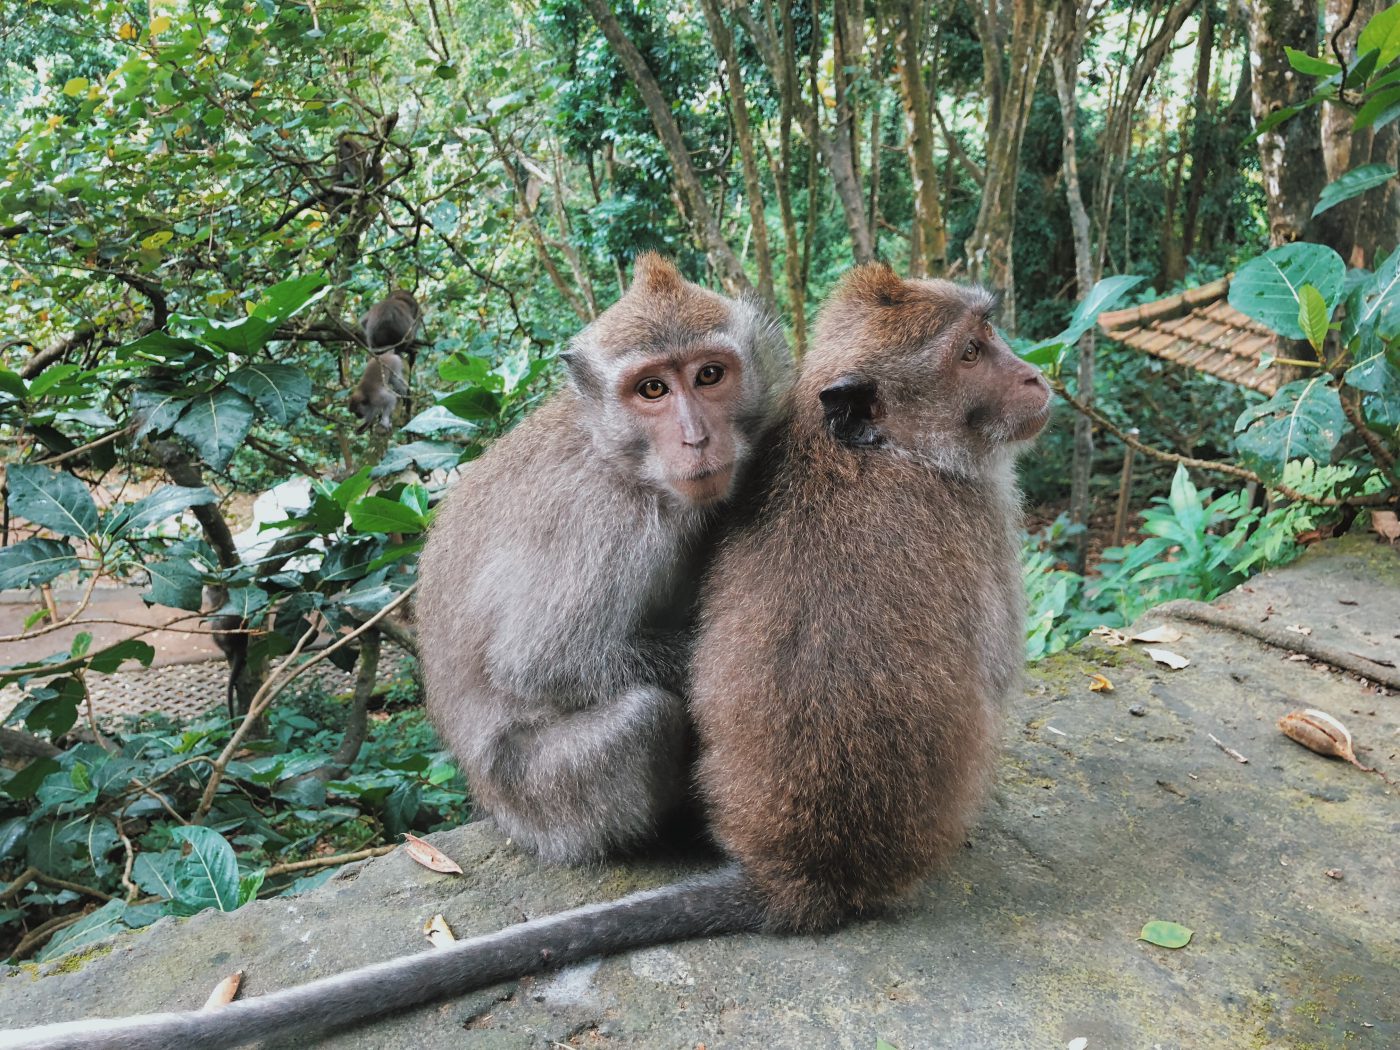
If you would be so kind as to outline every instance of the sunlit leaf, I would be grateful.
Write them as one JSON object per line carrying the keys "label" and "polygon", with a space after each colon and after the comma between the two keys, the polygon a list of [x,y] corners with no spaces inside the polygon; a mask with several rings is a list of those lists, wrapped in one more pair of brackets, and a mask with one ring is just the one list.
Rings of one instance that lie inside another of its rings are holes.
{"label": "sunlit leaf", "polygon": [[1397,177],[1397,169],[1383,163],[1375,163],[1360,166],[1347,172],[1323,188],[1319,200],[1312,213],[1313,218],[1337,205],[1379,186]]}
{"label": "sunlit leaf", "polygon": [[1331,376],[1319,375],[1284,385],[1270,400],[1243,413],[1236,424],[1236,447],[1246,462],[1268,478],[1279,478],[1288,460],[1308,458],[1322,464],[1330,463],[1331,455],[1347,426],[1337,392],[1328,383]]}
{"label": "sunlit leaf", "polygon": [[1339,255],[1326,246],[1299,241],[1272,249],[1242,265],[1230,282],[1229,302],[1232,307],[1288,338],[1301,340],[1307,337],[1298,322],[1302,286],[1310,284],[1320,292],[1328,311],[1333,310],[1341,298],[1346,267]]}
{"label": "sunlit leaf", "polygon": [[1144,925],[1140,934],[1140,939],[1164,948],[1177,949],[1185,947],[1191,941],[1194,931],[1174,922],[1153,920]]}

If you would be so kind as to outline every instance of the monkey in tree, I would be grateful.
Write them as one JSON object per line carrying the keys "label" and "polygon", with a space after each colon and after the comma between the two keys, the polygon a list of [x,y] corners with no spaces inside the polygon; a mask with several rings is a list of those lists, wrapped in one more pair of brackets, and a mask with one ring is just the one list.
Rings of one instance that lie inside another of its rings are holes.
{"label": "monkey in tree", "polygon": [[428,714],[459,760],[477,801],[514,841],[549,863],[580,863],[622,850],[648,837],[680,802],[688,787],[689,734],[683,692],[692,607],[706,545],[723,504],[757,448],[789,381],[790,354],[777,328],[752,304],[729,300],[685,281],[673,265],[656,255],[642,255],[627,293],[575,338],[565,356],[570,384],[474,463],[443,504],[420,561],[417,617]]}
{"label": "monkey in tree", "polygon": [[[993,767],[1002,704],[1018,680],[1024,650],[1014,458],[1044,426],[1050,391],[1037,370],[1015,357],[990,324],[991,295],[936,280],[903,280],[877,263],[849,274],[825,306],[774,444],[752,475],[749,499],[709,573],[694,658],[691,700],[701,737],[700,781],[718,839],[732,862],[712,875],[564,913],[214,1010],[62,1025],[14,1034],[13,1047],[165,1050],[194,1045],[211,1050],[304,1028],[320,1030],[581,959],[689,937],[759,929],[818,931],[876,912],[899,899],[959,847]],[[522,569],[496,550],[498,587]],[[537,480],[542,497],[569,482],[562,475]],[[639,557],[629,549],[613,561],[623,571]],[[425,651],[457,642],[441,633]]]}
{"label": "monkey in tree", "polygon": [[361,141],[351,133],[344,133],[336,141],[336,159],[332,167],[331,180],[333,185],[357,189],[377,186],[383,181],[384,173],[382,165],[372,146]]}
{"label": "monkey in tree", "polygon": [[403,359],[394,351],[384,351],[371,356],[358,382],[349,395],[349,409],[362,421],[355,431],[362,432],[373,425],[386,434],[392,430],[392,416],[400,397],[406,396],[409,392]]}
{"label": "monkey in tree", "polygon": [[407,290],[397,289],[367,311],[360,322],[365,334],[366,344],[373,354],[386,349],[400,350],[410,343],[421,320],[421,308],[415,297]]}
{"label": "monkey in tree", "polygon": [[222,586],[204,586],[202,596],[207,622],[212,632],[212,639],[223,655],[229,666],[226,702],[230,718],[237,718],[240,714],[237,694],[238,682],[247,665],[249,639],[246,630],[247,624],[241,617],[231,614],[213,615],[228,602],[228,589]]}

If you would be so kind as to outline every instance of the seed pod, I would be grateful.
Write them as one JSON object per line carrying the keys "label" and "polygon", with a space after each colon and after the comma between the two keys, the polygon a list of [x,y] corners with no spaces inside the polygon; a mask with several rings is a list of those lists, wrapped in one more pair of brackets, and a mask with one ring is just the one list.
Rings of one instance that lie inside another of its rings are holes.
{"label": "seed pod", "polygon": [[1354,754],[1351,735],[1345,726],[1333,716],[1315,709],[1289,712],[1279,720],[1278,727],[1289,738],[1317,753],[1325,756],[1342,758],[1359,769],[1370,773],[1374,770],[1361,764]]}

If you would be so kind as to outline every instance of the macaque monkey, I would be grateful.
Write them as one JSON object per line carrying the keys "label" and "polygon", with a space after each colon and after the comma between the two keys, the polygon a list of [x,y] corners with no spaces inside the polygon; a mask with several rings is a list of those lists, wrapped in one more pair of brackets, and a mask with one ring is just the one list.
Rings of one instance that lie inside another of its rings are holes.
{"label": "macaque monkey", "polygon": [[356,432],[362,432],[373,425],[386,434],[392,430],[392,416],[400,397],[408,394],[403,360],[393,351],[385,351],[371,356],[358,382],[349,395],[349,409],[362,421]]}
{"label": "macaque monkey", "polygon": [[705,549],[724,503],[760,444],[790,378],[790,353],[777,328],[752,304],[729,300],[685,281],[672,264],[655,255],[641,256],[628,291],[574,339],[566,355],[570,384],[478,459],[444,502],[420,560],[417,608],[420,661],[429,716],[463,767],[476,801],[515,843],[549,863],[581,863],[621,851],[646,839],[681,802],[689,786],[690,735],[683,696],[693,605]]}
{"label": "macaque monkey", "polygon": [[[750,478],[747,509],[723,544],[707,580],[689,690],[701,741],[700,783],[717,838],[732,862],[709,876],[575,910],[218,1009],[30,1029],[15,1046],[214,1050],[308,1027],[321,1032],[395,1009],[582,959],[680,939],[748,930],[821,931],[879,911],[899,900],[959,848],[992,771],[1002,704],[1018,681],[1023,647],[1014,457],[1044,426],[1050,390],[1036,369],[1016,358],[990,325],[991,295],[938,280],[903,280],[876,263],[851,273],[827,302],[777,435]],[[423,651],[443,647],[466,665],[491,658],[479,641],[440,633]],[[492,596],[479,577],[463,571],[451,578],[463,609]],[[540,499],[567,489],[580,467],[567,459],[555,474],[534,479]],[[526,568],[506,557],[503,543],[489,551],[498,588]],[[554,520],[503,515],[514,532],[555,529]],[[510,639],[563,648],[552,630],[537,630]],[[645,552],[626,548],[611,563],[622,572]],[[455,503],[455,514],[482,513],[484,503],[468,498]],[[469,526],[454,514],[439,539]],[[489,624],[506,609],[498,600],[483,609]],[[600,543],[598,522],[578,543]]]}
{"label": "macaque monkey", "polygon": [[381,162],[375,157],[373,147],[361,141],[351,134],[345,132],[336,141],[336,159],[332,169],[332,181],[334,185],[358,188],[377,185],[383,181],[384,172]]}
{"label": "macaque monkey", "polygon": [[372,352],[378,352],[384,349],[398,349],[411,341],[421,319],[421,308],[414,296],[406,290],[398,289],[369,309],[361,319],[361,325],[364,330],[367,345]]}

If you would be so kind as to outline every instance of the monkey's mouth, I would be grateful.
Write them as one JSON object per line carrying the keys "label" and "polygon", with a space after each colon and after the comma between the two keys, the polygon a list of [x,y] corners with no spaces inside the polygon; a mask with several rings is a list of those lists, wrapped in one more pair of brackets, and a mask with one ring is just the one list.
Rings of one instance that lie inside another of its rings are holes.
{"label": "monkey's mouth", "polygon": [[691,503],[701,505],[717,501],[726,497],[729,493],[734,473],[733,462],[697,471],[672,479],[671,484],[674,489]]}

